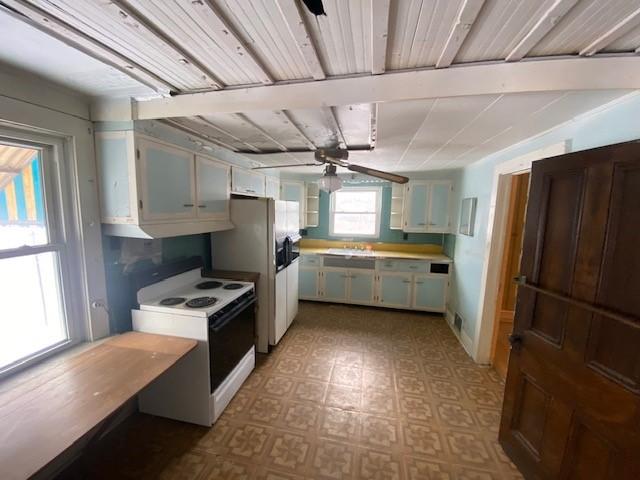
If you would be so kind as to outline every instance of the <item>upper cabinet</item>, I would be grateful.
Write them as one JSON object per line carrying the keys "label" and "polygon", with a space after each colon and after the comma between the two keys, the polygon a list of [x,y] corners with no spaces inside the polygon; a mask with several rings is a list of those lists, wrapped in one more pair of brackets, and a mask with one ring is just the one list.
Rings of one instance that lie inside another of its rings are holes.
{"label": "upper cabinet", "polygon": [[300,207],[300,227],[301,229],[306,227],[306,192],[305,183],[301,181],[280,181],[280,200],[298,202]]}
{"label": "upper cabinet", "polygon": [[[406,232],[433,233],[445,233],[450,232],[451,224],[451,201],[452,185],[451,181],[411,181],[405,187],[402,198],[402,230]],[[391,223],[397,225],[397,219],[394,219],[393,200],[392,198],[392,214]],[[397,216],[397,209],[394,214]]]}
{"label": "upper cabinet", "polygon": [[231,193],[249,196],[261,197],[265,197],[265,176],[260,173],[234,166],[232,169]]}
{"label": "upper cabinet", "polygon": [[158,238],[208,232],[232,228],[229,218],[229,166],[212,158],[128,131],[96,132],[96,154],[99,176],[103,230],[108,235],[144,238]]}
{"label": "upper cabinet", "polygon": [[280,181],[277,177],[265,176],[265,196],[272,199],[277,200],[280,198]]}

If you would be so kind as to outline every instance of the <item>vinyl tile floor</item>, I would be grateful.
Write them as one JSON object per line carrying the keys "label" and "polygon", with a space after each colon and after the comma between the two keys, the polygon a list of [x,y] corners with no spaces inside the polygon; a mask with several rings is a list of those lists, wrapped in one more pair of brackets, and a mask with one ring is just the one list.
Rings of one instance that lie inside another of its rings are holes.
{"label": "vinyl tile floor", "polygon": [[91,449],[58,478],[63,479],[158,479],[162,480],[223,479],[396,479],[481,480],[522,478],[496,442],[504,384],[493,369],[475,366],[441,316],[352,306],[301,302],[299,315],[277,348],[269,355],[260,357],[256,368],[215,425],[211,429],[141,414],[133,415]]}

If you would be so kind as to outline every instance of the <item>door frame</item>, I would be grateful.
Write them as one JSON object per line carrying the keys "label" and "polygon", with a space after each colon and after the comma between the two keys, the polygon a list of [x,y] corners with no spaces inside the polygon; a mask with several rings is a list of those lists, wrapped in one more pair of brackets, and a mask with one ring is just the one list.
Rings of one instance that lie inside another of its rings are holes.
{"label": "door frame", "polygon": [[494,170],[488,216],[486,240],[480,290],[480,300],[478,312],[478,317],[474,334],[472,355],[475,362],[482,364],[491,364],[492,358],[493,334],[495,323],[495,315],[499,285],[500,281],[501,267],[505,244],[504,239],[507,223],[512,175],[519,174],[531,170],[531,166],[534,161],[567,153],[571,151],[571,140],[566,140],[539,149],[517,157],[496,166]]}

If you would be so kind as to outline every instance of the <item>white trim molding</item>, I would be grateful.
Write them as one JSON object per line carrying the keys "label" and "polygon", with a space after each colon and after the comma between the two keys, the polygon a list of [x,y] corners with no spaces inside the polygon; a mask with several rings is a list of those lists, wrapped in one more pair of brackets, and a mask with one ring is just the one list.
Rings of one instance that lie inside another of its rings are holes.
{"label": "white trim molding", "polygon": [[494,171],[488,217],[488,223],[483,267],[480,291],[480,300],[473,342],[472,357],[478,364],[491,364],[492,335],[495,322],[496,302],[499,286],[500,267],[504,249],[504,234],[506,228],[510,187],[510,180],[512,175],[529,171],[533,162],[540,159],[561,155],[568,152],[570,148],[569,141],[563,141],[528,153],[497,165]]}
{"label": "white trim molding", "polygon": [[111,109],[108,102],[93,110],[96,121],[122,121],[204,115],[212,113],[232,113],[262,110],[285,110],[419,99],[534,92],[627,89],[631,90],[640,89],[640,58],[635,55],[585,57],[461,65],[443,69],[426,69],[385,73],[378,75],[353,76],[243,88],[218,90],[136,102],[130,116],[123,113],[122,107]]}

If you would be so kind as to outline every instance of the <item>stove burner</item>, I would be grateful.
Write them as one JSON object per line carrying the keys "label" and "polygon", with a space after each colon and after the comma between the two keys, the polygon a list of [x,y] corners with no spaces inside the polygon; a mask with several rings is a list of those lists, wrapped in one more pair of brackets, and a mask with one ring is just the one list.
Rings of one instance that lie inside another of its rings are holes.
{"label": "stove burner", "polygon": [[199,297],[193,298],[185,303],[186,306],[190,308],[201,308],[209,306],[214,304],[219,300],[214,297],[204,297]]}
{"label": "stove burner", "polygon": [[231,283],[224,285],[224,287],[223,288],[227,290],[235,290],[240,289],[244,287],[244,285],[237,283]]}
{"label": "stove burner", "polygon": [[160,305],[167,306],[172,306],[180,304],[186,301],[186,298],[182,297],[169,297],[162,299],[159,303]]}
{"label": "stove burner", "polygon": [[216,281],[206,281],[199,283],[194,287],[201,290],[220,288],[218,287],[222,286],[222,282]]}

